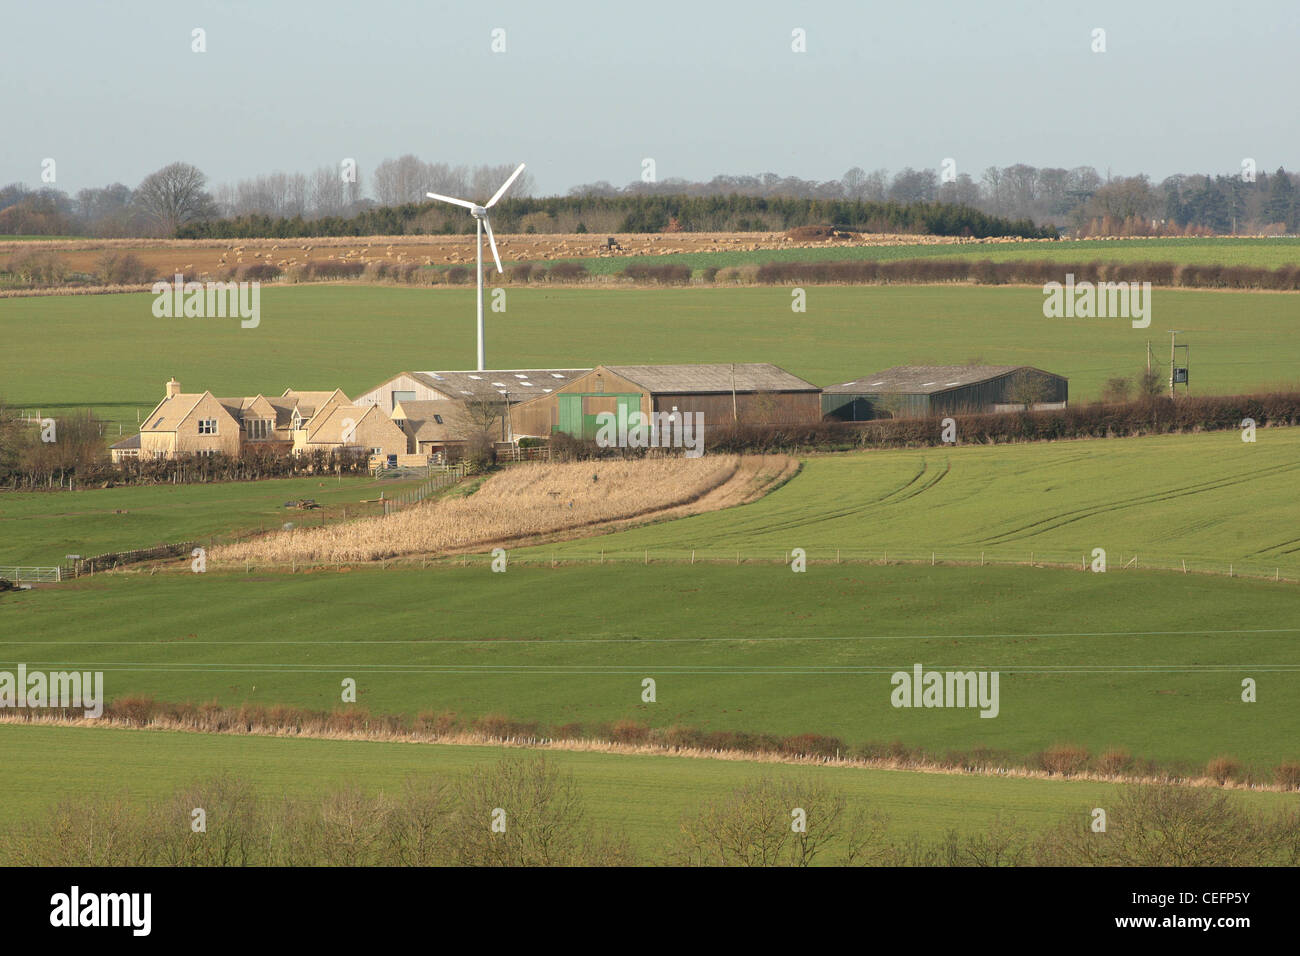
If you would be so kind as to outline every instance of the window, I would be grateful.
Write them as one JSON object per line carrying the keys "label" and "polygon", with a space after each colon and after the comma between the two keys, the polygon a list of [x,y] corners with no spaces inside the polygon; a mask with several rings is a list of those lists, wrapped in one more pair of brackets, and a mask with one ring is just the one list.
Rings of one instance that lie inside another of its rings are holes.
{"label": "window", "polygon": [[382,448],[378,447],[373,447],[369,450],[371,454],[378,455],[383,454]]}
{"label": "window", "polygon": [[435,414],[434,417],[436,424],[443,424],[443,420],[441,415]]}
{"label": "window", "polygon": [[272,423],[268,420],[262,420],[254,419],[246,422],[247,436],[249,440],[264,440],[270,437]]}
{"label": "window", "polygon": [[203,435],[217,435],[217,419],[198,419],[198,434]]}

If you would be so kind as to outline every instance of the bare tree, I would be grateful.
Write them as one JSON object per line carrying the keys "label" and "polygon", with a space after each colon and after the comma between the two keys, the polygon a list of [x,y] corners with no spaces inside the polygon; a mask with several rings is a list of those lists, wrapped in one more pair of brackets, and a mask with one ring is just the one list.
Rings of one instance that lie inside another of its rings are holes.
{"label": "bare tree", "polygon": [[186,163],[175,162],[147,176],[135,191],[134,198],[137,205],[157,228],[165,234],[174,234],[178,227],[189,222],[202,219],[215,214],[215,206],[211,195],[205,190],[206,177],[198,168]]}
{"label": "bare tree", "polygon": [[1045,382],[1041,377],[1028,373],[1023,372],[1016,375],[1010,384],[1009,394],[1014,403],[1023,405],[1026,410],[1030,410],[1035,405],[1044,401],[1047,394],[1047,387]]}

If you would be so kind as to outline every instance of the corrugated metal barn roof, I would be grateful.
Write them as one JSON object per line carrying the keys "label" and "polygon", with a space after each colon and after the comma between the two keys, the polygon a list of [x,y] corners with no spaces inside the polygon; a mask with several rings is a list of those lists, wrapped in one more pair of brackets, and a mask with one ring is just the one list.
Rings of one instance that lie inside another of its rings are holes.
{"label": "corrugated metal barn roof", "polygon": [[898,366],[849,382],[828,387],[822,390],[829,394],[886,392],[916,394],[934,394],[948,389],[987,381],[1010,373],[1033,368],[1028,366],[972,366]]}
{"label": "corrugated metal barn roof", "polygon": [[511,402],[523,401],[550,393],[592,369],[509,369],[507,370],[410,372],[411,376],[423,382],[428,387],[457,399],[484,398],[499,400],[502,391],[507,391]]}
{"label": "corrugated metal barn roof", "polygon": [[767,363],[738,363],[733,366],[728,364],[684,365],[608,365],[603,367],[653,393],[715,393],[730,392],[733,388],[733,368],[735,390],[739,392],[771,391],[776,392],[803,391],[820,391],[816,386],[774,365]]}

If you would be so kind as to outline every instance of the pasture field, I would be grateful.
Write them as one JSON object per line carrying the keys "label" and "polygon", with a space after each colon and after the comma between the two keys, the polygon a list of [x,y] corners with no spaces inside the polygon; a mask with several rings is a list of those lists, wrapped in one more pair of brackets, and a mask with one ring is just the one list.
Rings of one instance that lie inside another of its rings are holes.
{"label": "pasture field", "polygon": [[[306,525],[342,520],[345,507],[349,517],[377,512],[379,505],[364,505],[360,501],[394,493],[419,483],[412,480],[377,480],[367,476],[289,478],[203,484],[138,486],[58,492],[0,492],[0,566],[61,564],[67,554],[91,555],[181,541],[196,540],[285,524]],[[308,511],[284,508],[285,502],[305,498],[315,499],[322,508]]]}
{"label": "pasture field", "polygon": [[[282,704],[321,710],[341,708],[341,681],[356,679],[359,706],[375,714],[456,714],[462,721],[494,713],[553,727],[576,723],[591,732],[624,718],[659,727],[838,736],[848,744],[901,742],[940,754],[983,746],[1021,758],[1063,741],[1196,768],[1221,753],[1263,769],[1300,755],[1300,618],[1295,585],[1138,571],[1092,574],[1057,569],[828,565],[798,575],[779,565],[638,564],[515,566],[500,575],[481,564],[300,573],[115,574],[0,598],[1,668],[103,670],[108,699],[143,694],[170,701]],[[911,709],[891,707],[891,674],[919,662],[927,668],[1000,671],[1000,709],[994,720],[968,708]],[[1258,680],[1259,702],[1240,702],[1242,678]],[[640,700],[644,677],[657,680],[657,703]]]}
{"label": "pasture field", "polygon": [[[1098,398],[1109,376],[1136,374],[1144,366],[1148,339],[1159,362],[1167,360],[1168,328],[1180,328],[1191,347],[1191,386],[1196,394],[1238,392],[1296,385],[1300,343],[1294,332],[1300,297],[1286,293],[1153,290],[1151,327],[1136,330],[1124,319],[1046,319],[1041,290],[1021,287],[867,286],[809,288],[806,313],[792,313],[789,288],[694,288],[655,290],[522,287],[507,290],[507,312],[487,314],[487,353],[490,367],[589,367],[598,364],[773,362],[818,385],[838,384],[897,364],[1028,364],[1068,376],[1072,403]],[[157,319],[148,294],[0,299],[0,326],[16,346],[0,351],[0,397],[16,407],[51,414],[85,406],[129,432],[163,395],[163,384],[174,374],[186,389],[208,389],[219,396],[277,394],[285,389],[340,388],[356,396],[402,370],[473,368],[473,288],[433,289],[350,285],[314,285],[263,289],[260,326],[246,329],[231,319]]]}
{"label": "pasture field", "polygon": [[1237,431],[993,446],[977,445],[825,455],[807,458],[799,475],[769,495],[745,506],[532,550],[534,557],[610,555],[686,558],[696,548],[702,558],[743,554],[779,561],[793,548],[804,548],[813,560],[834,560],[837,548],[847,557],[925,557],[932,551],[954,559],[1045,560],[1077,566],[1096,548],[1104,548],[1114,568],[1137,556],[1138,567],[1179,567],[1185,559],[1190,570],[1242,571],[1294,578],[1300,577],[1300,501],[1295,493],[1300,472],[1300,428],[1259,429],[1256,443],[1243,442]]}
{"label": "pasture field", "polygon": [[[112,729],[0,725],[0,757],[7,765],[6,798],[0,805],[0,832],[34,819],[62,801],[126,794],[135,802],[159,798],[193,782],[225,771],[251,780],[264,794],[308,797],[352,783],[369,792],[397,792],[408,777],[452,776],[502,760],[501,748],[229,736]],[[658,862],[677,835],[680,819],[736,787],[761,777],[813,779],[843,794],[850,805],[886,814],[889,834],[901,838],[918,831],[933,839],[949,828],[974,833],[996,821],[1015,821],[1032,833],[1052,826],[1068,813],[1083,814],[1113,798],[1115,786],[1096,782],[930,774],[845,767],[823,767],[635,755],[550,751],[545,758],[563,773],[572,773],[585,802],[587,822],[596,830],[625,833],[642,862]],[[1249,809],[1268,814],[1289,805],[1292,798],[1278,793],[1243,792],[1239,797]],[[535,752],[513,749],[504,755],[527,760]]]}

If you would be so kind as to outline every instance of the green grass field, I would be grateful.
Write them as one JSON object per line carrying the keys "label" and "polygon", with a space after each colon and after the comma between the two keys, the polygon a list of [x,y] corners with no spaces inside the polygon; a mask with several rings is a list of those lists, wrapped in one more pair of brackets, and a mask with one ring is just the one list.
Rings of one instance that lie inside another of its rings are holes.
{"label": "green grass field", "polygon": [[[655,726],[837,735],[849,743],[900,741],[939,753],[984,745],[1019,757],[1063,741],[1197,766],[1223,752],[1263,768],[1300,755],[1300,664],[1295,586],[1153,572],[1088,573],[1001,567],[817,566],[799,576],[778,565],[517,566],[501,575],[473,566],[282,574],[113,574],[0,599],[1,668],[103,670],[109,699],[140,693],[176,701],[281,704],[329,710],[340,706],[342,679],[357,680],[359,705],[375,713],[502,714],[555,726],[635,719]],[[1000,671],[1000,716],[986,720],[971,709],[892,708],[890,674],[913,666]],[[1239,701],[1241,678],[1254,677],[1262,687],[1258,704]],[[640,701],[644,677],[657,679],[657,703]]]}
{"label": "green grass field", "polygon": [[[192,782],[226,771],[255,781],[264,794],[310,796],[353,783],[368,791],[398,791],[408,776],[451,776],[501,760],[502,750],[491,748],[225,736],[91,728],[23,727],[0,724],[0,757],[8,768],[5,800],[0,802],[0,830],[34,818],[63,801],[126,794],[135,802],[161,798]],[[948,828],[974,833],[993,822],[1014,820],[1032,832],[1052,826],[1065,815],[1109,804],[1116,787],[1095,782],[925,774],[852,768],[821,768],[653,756],[552,752],[546,758],[562,772],[572,773],[584,798],[588,821],[598,830],[625,833],[644,862],[658,861],[676,836],[679,821],[706,802],[758,777],[815,779],[844,794],[851,806],[886,813],[891,834],[901,837],[917,831],[932,839]],[[1250,808],[1266,813],[1287,805],[1288,797],[1275,793],[1242,793]],[[526,751],[511,751],[512,757],[529,758]]]}
{"label": "green grass field", "polygon": [[[552,726],[623,719],[731,730],[835,734],[852,743],[894,740],[938,750],[986,745],[1022,756],[1064,740],[1171,761],[1201,762],[1221,752],[1264,763],[1292,757],[1300,719],[1296,515],[1293,490],[1300,430],[1270,429],[1253,446],[1230,434],[872,452],[811,458],[791,482],[751,505],[594,538],[514,552],[507,574],[492,574],[481,557],[458,565],[287,574],[269,571],[103,575],[7,598],[0,606],[0,631],[9,664],[106,669],[112,698],[141,692],[169,700],[278,703],[330,710],[344,676],[359,679],[362,705],[378,713],[503,714]],[[1005,671],[1003,713],[996,721],[957,711],[908,711],[888,706],[889,673],[915,664]],[[836,548],[850,558],[917,557],[932,549],[942,557],[1081,562],[1097,546],[1108,552],[1108,574],[1016,567],[834,564]],[[1157,561],[1285,569],[1292,584],[1143,570]],[[224,487],[252,517],[256,485],[179,489],[219,508]],[[1270,682],[1270,693],[1256,705],[1241,705],[1237,688],[1245,675]],[[182,537],[197,516],[165,507],[152,516]],[[778,564],[792,548],[805,548],[814,564],[802,575]],[[110,510],[97,497],[115,492],[74,492],[79,509]],[[640,703],[640,679],[661,681],[660,703]],[[551,555],[583,559],[550,568]],[[57,505],[67,495],[27,496]]]}
{"label": "green grass field", "polygon": [[925,557],[932,551],[955,560],[1030,560],[1078,564],[1096,548],[1103,548],[1115,568],[1137,556],[1138,566],[1213,570],[1300,577],[1300,501],[1294,493],[1300,466],[1300,428],[1259,429],[1255,444],[1243,442],[1238,432],[990,446],[981,445],[824,455],[806,459],[800,475],[763,499],[746,506],[530,550],[533,556],[611,554],[687,557],[692,549],[715,559],[735,552],[779,561],[793,548],[804,548],[813,560],[834,560],[837,549],[853,557]]}
{"label": "green grass field", "polygon": [[1165,238],[1065,240],[1050,243],[1029,241],[955,245],[852,246],[829,243],[823,247],[777,250],[733,251],[610,258],[580,259],[593,274],[616,274],[633,262],[648,264],[686,264],[697,272],[711,266],[722,267],[777,261],[833,261],[866,260],[889,261],[919,258],[970,258],[997,261],[1020,260],[1046,260],[1069,263],[1098,261],[1139,262],[1143,261],[1194,264],[1246,265],[1267,268],[1300,263],[1300,239],[1293,237],[1243,238],[1218,237],[1214,238]]}
{"label": "green grass field", "polygon": [[[1044,319],[1042,291],[1025,287],[810,287],[807,314],[792,314],[788,288],[629,290],[511,288],[507,313],[487,313],[487,356],[491,367],[586,367],[604,363],[774,362],[820,386],[839,383],[899,364],[1031,364],[1069,377],[1071,401],[1096,399],[1109,376],[1136,374],[1144,365],[1148,338],[1159,361],[1166,360],[1169,327],[1181,329],[1190,346],[1193,393],[1233,392],[1296,384],[1300,352],[1294,330],[1300,299],[1290,294],[1154,290],[1151,328],[1135,329],[1124,319]],[[403,370],[473,368],[473,289],[421,289],[340,285],[265,289],[259,328],[242,330],[235,319],[154,319],[149,294],[0,299],[0,324],[18,346],[0,353],[0,395],[12,405],[49,414],[84,406],[130,430],[161,398],[164,383],[174,374],[186,389],[210,389],[220,397],[339,386],[354,396]]]}
{"label": "green grass field", "polygon": [[[0,492],[0,566],[60,565],[67,554],[92,555],[180,541],[201,540],[262,527],[275,528],[289,521],[299,526],[343,519],[345,507],[349,516],[379,513],[377,504],[362,505],[361,500],[392,494],[419,482],[372,479],[368,477],[314,477],[206,484],[143,486],[42,493]],[[283,508],[287,500],[315,499],[322,508],[309,511]]]}

